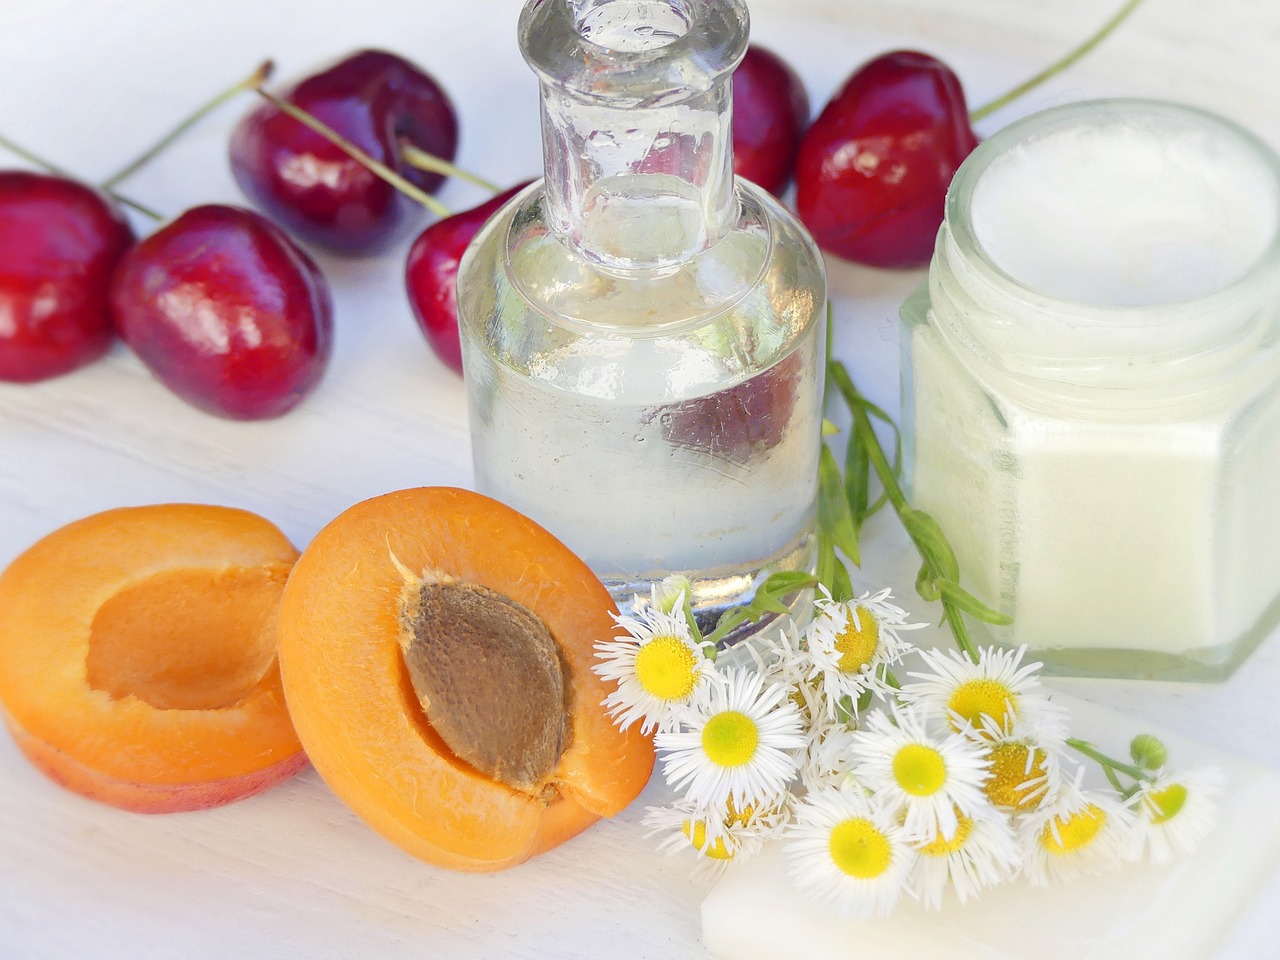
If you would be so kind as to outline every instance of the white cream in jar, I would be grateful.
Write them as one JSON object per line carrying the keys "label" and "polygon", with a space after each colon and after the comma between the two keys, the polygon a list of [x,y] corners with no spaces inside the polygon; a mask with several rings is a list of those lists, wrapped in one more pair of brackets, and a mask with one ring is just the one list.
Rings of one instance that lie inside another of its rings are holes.
{"label": "white cream in jar", "polygon": [[904,306],[904,404],[909,480],[917,504],[937,517],[956,549],[966,585],[1013,617],[1013,626],[991,630],[997,642],[1025,644],[1051,668],[1063,673],[1212,679],[1228,674],[1280,617],[1280,368],[1280,162],[1264,144],[1234,124],[1198,110],[1161,102],[1117,100],[1070,105],[1026,118],[985,141],[963,166],[953,183],[927,286]]}

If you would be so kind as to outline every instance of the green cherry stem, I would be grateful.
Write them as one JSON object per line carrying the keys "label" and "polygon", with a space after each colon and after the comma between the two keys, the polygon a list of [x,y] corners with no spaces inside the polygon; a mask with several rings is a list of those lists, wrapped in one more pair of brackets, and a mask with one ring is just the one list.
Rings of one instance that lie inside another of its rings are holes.
{"label": "green cherry stem", "polygon": [[1090,37],[1063,57],[1004,94],[969,113],[970,123],[976,123],[1022,96],[1049,79],[1070,67],[1094,49],[1113,32],[1141,4],[1143,0],[1129,0]]}
{"label": "green cherry stem", "polygon": [[[75,176],[56,165],[10,140],[0,134],[0,147],[53,175],[77,181]],[[126,196],[112,190],[104,190],[112,199],[158,222],[164,221],[165,217],[156,211]]]}
{"label": "green cherry stem", "polygon": [[502,193],[502,188],[497,185],[413,144],[403,140],[400,144],[400,153],[405,162],[418,169],[453,177],[464,180],[495,194]]}
{"label": "green cherry stem", "polygon": [[162,137],[150,148],[134,160],[101,183],[102,189],[109,190],[130,177],[162,152],[206,116],[237,95],[257,88],[269,78],[274,68],[272,61],[268,60],[259,65],[253,73],[223,91],[205,103]]}
{"label": "green cherry stem", "polygon": [[319,119],[309,113],[257,86],[255,92],[286,114],[332,142],[392,186],[440,217],[450,216],[451,212],[445,205],[384,164],[374,158]]}

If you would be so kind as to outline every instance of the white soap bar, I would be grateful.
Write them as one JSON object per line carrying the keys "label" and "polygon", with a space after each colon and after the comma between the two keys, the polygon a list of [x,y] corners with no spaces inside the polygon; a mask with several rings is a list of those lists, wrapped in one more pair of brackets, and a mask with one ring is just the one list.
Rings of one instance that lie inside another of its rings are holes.
{"label": "white soap bar", "polygon": [[1280,773],[1161,731],[1135,718],[1069,697],[1054,696],[1071,710],[1073,734],[1098,744],[1115,756],[1126,757],[1128,737],[1141,731],[1159,735],[1170,748],[1171,766],[1186,768],[1215,764],[1225,771],[1227,782],[1218,826],[1193,856],[1164,867],[1142,864],[1048,888],[1036,888],[1022,881],[988,891],[961,907],[949,896],[942,909],[930,911],[904,899],[888,919],[848,920],[805,898],[788,882],[788,861],[777,843],[727,871],[702,905],[703,942],[713,954],[725,960],[920,960],[929,956],[960,960],[1199,960],[1212,954],[1252,894],[1280,862],[1280,816],[1276,815]]}

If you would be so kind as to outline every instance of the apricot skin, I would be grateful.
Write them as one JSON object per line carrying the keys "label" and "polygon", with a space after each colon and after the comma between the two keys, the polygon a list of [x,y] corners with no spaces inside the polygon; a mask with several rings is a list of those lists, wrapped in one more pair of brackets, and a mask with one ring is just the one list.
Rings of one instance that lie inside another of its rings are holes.
{"label": "apricot skin", "polygon": [[[281,591],[298,552],[271,523],[251,513],[227,507],[171,504],[110,510],[66,525],[28,549],[0,575],[0,697],[4,720],[21,751],[49,778],[84,796],[139,813],[203,809],[250,796],[296,773],[307,762],[287,714],[273,648],[277,609],[270,596]],[[222,698],[237,690],[231,702],[190,709],[167,708],[147,702],[148,685],[180,683],[183,651],[199,643],[204,654],[193,669],[201,673],[217,653],[218,635],[193,637],[182,631],[200,623],[199,595],[188,604],[187,622],[173,624],[172,643],[158,652],[171,674],[160,679],[110,673],[149,659],[145,654],[124,659],[131,616],[153,644],[166,641],[146,608],[116,611],[107,652],[92,658],[95,630],[102,631],[100,611],[131,591],[174,573],[214,589],[229,572],[250,585],[254,595],[252,618],[236,626],[254,635],[239,644],[255,656],[246,677],[233,673],[233,686],[212,684]]]}
{"label": "apricot skin", "polygon": [[[619,813],[648,782],[654,760],[652,742],[637,731],[619,732],[604,712],[605,683],[593,673],[594,643],[615,634],[614,606],[608,592],[586,565],[542,528],[510,508],[471,491],[449,488],[417,488],[375,497],[346,510],[315,537],[294,568],[281,603],[279,651],[284,687],[294,724],[314,766],[337,795],[370,826],[409,853],[438,866],[474,872],[494,871],[518,864],[573,837],[599,818]],[[541,617],[560,647],[571,695],[568,744],[543,791],[531,796],[489,778],[452,755],[419,706],[398,642],[405,572],[438,571],[507,596]]]}

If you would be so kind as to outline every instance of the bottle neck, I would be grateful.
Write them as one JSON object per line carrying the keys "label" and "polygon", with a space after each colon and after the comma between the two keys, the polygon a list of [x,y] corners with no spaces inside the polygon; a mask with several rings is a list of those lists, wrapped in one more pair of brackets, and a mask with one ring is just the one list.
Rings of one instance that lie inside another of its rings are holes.
{"label": "bottle neck", "polygon": [[746,48],[746,10],[737,0],[530,0],[521,19],[521,45],[541,81],[545,185],[544,215],[550,231],[582,257],[606,270],[625,272],[670,270],[690,261],[729,233],[739,217],[733,179],[731,120],[731,74]]}

